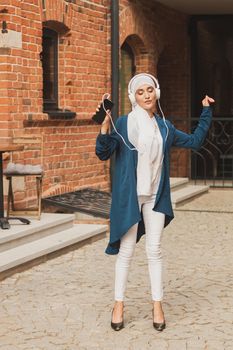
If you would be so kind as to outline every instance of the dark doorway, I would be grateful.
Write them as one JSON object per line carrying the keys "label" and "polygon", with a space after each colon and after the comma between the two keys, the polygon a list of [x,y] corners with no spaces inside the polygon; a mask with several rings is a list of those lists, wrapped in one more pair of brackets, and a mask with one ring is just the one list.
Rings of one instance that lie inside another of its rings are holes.
{"label": "dark doorway", "polygon": [[212,126],[205,143],[199,152],[192,153],[191,172],[192,178],[199,179],[233,180],[233,90],[232,86],[233,76],[233,16],[202,16],[192,18],[191,24],[192,42],[192,128],[196,125],[201,109],[201,101],[206,94],[213,97],[216,101],[214,105],[213,112],[214,116]]}

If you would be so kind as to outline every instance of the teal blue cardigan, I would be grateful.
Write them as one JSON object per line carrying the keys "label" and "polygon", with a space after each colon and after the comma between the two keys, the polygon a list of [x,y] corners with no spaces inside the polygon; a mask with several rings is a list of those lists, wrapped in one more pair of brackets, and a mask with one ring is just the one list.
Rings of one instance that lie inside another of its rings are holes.
{"label": "teal blue cardigan", "polygon": [[[100,160],[108,160],[115,151],[115,164],[112,191],[112,200],[110,214],[110,239],[105,252],[111,255],[117,254],[119,251],[121,237],[128,231],[131,226],[138,222],[137,243],[145,232],[143,217],[139,209],[136,189],[137,185],[136,171],[137,167],[137,151],[130,151],[124,144],[122,140],[113,130],[110,134],[98,134],[96,141],[96,154]],[[166,120],[169,132],[166,140],[167,130],[163,120],[159,116],[155,115],[163,140],[163,148],[164,156],[161,177],[157,194],[156,196],[153,210],[165,214],[165,226],[167,226],[174,216],[171,201],[169,173],[169,159],[170,151],[172,146],[187,148],[198,150],[204,141],[211,123],[212,113],[210,107],[203,107],[198,125],[192,134],[188,134],[177,129],[174,126],[170,121]],[[122,135],[129,146],[134,146],[129,142],[127,132],[127,116],[123,116],[117,119],[116,126],[118,132]]]}

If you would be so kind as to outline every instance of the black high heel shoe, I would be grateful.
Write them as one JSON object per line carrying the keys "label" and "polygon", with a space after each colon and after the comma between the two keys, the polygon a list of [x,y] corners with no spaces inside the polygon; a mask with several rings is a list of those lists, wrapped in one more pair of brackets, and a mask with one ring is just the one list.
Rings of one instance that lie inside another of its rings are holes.
{"label": "black high heel shoe", "polygon": [[[124,328],[124,321],[122,318],[122,321],[117,323],[113,323],[111,320],[111,328],[116,331],[119,331]],[[112,309],[112,313],[113,315],[113,311]]]}
{"label": "black high heel shoe", "polygon": [[[154,322],[154,319],[153,321],[153,326],[156,330],[160,332],[162,331],[166,328],[166,324],[165,320],[161,323]],[[152,310],[152,317],[154,318],[154,310]]]}

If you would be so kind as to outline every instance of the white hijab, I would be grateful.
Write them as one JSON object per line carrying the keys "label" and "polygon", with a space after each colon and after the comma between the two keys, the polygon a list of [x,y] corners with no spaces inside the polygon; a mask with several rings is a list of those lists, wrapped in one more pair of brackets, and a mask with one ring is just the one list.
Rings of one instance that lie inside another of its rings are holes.
{"label": "white hijab", "polygon": [[[132,103],[132,110],[129,114],[127,124],[128,134],[128,138],[131,143],[138,151],[137,178],[137,195],[153,195],[157,185],[158,187],[159,177],[161,173],[162,153],[162,138],[156,121],[154,117],[151,118],[146,110],[145,110],[136,103]],[[139,87],[145,84],[155,87],[153,79],[147,76],[140,76],[138,78],[134,79],[131,87],[131,91],[134,95]]]}

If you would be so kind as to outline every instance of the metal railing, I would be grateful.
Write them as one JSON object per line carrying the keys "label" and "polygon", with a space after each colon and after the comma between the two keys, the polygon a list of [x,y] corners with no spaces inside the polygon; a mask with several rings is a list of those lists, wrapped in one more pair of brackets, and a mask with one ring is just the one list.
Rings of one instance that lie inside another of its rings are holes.
{"label": "metal railing", "polygon": [[[191,151],[190,162],[190,177],[194,182],[196,184],[202,183],[207,184],[212,187],[233,187],[233,117],[219,117],[215,116],[213,119],[212,124],[205,141],[199,151]],[[177,155],[173,155],[173,168],[177,170],[174,176],[180,177],[179,170],[182,165],[182,156],[186,150],[180,149]],[[184,124],[184,120],[178,119],[173,119],[172,121],[176,127]],[[194,129],[198,121],[198,118],[192,118],[192,129]]]}

